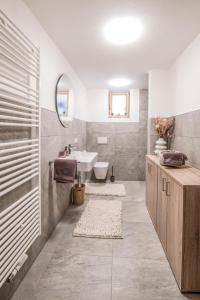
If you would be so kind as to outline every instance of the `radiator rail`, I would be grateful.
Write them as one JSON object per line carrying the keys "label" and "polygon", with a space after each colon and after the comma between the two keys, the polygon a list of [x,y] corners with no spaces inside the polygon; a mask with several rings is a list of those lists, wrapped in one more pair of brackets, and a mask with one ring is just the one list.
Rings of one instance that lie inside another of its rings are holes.
{"label": "radiator rail", "polygon": [[[28,258],[28,250],[41,233],[41,221],[40,154],[40,116],[39,87],[40,65],[40,51],[28,37],[0,10],[0,128],[3,139],[0,138],[0,201],[2,201],[6,208],[0,211],[0,288],[7,281],[11,282]],[[15,192],[15,190],[24,185],[25,194],[13,199]],[[11,205],[5,205],[11,194]],[[21,135],[16,134],[19,130]]]}

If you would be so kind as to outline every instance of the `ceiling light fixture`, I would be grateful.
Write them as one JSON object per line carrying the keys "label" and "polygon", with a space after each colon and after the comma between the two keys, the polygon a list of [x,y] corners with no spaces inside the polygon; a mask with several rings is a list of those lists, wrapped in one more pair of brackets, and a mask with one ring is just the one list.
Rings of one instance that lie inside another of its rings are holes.
{"label": "ceiling light fixture", "polygon": [[125,87],[131,84],[132,82],[132,81],[126,78],[116,78],[114,79],[113,79],[109,81],[109,85],[115,87],[120,87],[118,88],[122,87]]}
{"label": "ceiling light fixture", "polygon": [[107,40],[112,43],[118,45],[125,45],[131,43],[135,41],[141,36],[143,28],[142,24],[137,18],[131,17],[120,17],[122,18],[117,18],[112,20],[107,23],[104,29],[104,33]]}

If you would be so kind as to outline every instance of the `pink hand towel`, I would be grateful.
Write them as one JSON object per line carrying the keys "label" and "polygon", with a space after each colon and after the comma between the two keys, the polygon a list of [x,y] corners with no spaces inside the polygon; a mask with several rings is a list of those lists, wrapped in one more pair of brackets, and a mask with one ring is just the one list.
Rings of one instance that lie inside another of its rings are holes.
{"label": "pink hand towel", "polygon": [[76,179],[77,167],[77,161],[75,160],[71,160],[64,158],[57,158],[54,163],[54,180],[56,180],[56,182],[67,183],[74,183],[75,177]]}

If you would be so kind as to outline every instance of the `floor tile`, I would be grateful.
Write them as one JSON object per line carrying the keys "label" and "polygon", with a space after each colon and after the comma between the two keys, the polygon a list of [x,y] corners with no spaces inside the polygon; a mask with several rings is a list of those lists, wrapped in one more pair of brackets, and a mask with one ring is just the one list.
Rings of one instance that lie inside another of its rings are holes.
{"label": "floor tile", "polygon": [[27,300],[25,299],[32,300],[40,300],[37,297],[36,293],[34,292],[36,291],[30,288],[26,288],[22,290],[20,289],[17,290],[13,298],[11,299],[18,300]]}
{"label": "floor tile", "polygon": [[120,182],[123,183],[125,186],[125,190],[126,188],[127,195],[131,196],[135,201],[140,201],[141,199],[144,200],[145,196],[145,182],[143,181],[124,181]]}
{"label": "floor tile", "polygon": [[123,218],[123,239],[117,240],[72,237],[73,230],[83,211],[88,200],[102,199],[102,197],[87,196],[85,204],[77,208],[70,206],[61,220],[33,265],[25,277],[12,299],[13,300],[188,300],[200,300],[200,295],[196,294],[181,294],[178,288],[160,243],[145,206],[145,182],[127,182],[122,182],[125,186],[127,194],[125,197],[106,197],[107,201],[115,199],[122,200]]}
{"label": "floor tile", "polygon": [[111,300],[111,285],[109,284],[101,284],[97,285],[93,284],[94,285],[89,285],[81,286],[77,285],[76,288],[72,289],[67,289],[69,288],[63,289],[57,289],[53,288],[47,289],[40,290],[37,294],[37,300],[103,300]]}
{"label": "floor tile", "polygon": [[85,256],[71,255],[61,255],[58,251],[51,260],[46,271],[43,276],[40,280],[40,288],[45,289],[51,288],[64,290],[65,289],[74,290],[78,284],[79,288],[82,286],[96,284],[106,284],[111,282],[111,277],[112,257]]}
{"label": "floor tile", "polygon": [[113,240],[113,257],[128,257],[137,258],[162,260],[166,260],[164,252],[160,244],[160,242],[154,229],[152,224],[144,223],[141,222],[139,223],[134,222],[130,223],[123,222],[123,227],[123,240]]}
{"label": "floor tile", "polygon": [[113,300],[123,299],[127,299],[129,300],[134,299],[138,300],[149,299],[159,300],[182,299],[179,297],[182,297],[176,283],[169,266],[167,262],[163,261],[156,260],[124,258],[114,258],[113,261],[112,288],[112,294]]}
{"label": "floor tile", "polygon": [[59,251],[61,255],[64,254],[72,254],[90,256],[112,256],[112,240],[110,239],[99,239],[95,238],[75,237],[71,237],[71,239],[66,241],[64,239],[57,248],[57,251]]}
{"label": "floor tile", "polygon": [[124,202],[123,203],[123,221],[126,222],[140,222],[151,223],[151,220],[148,213],[146,208],[144,202],[139,202],[132,200]]}

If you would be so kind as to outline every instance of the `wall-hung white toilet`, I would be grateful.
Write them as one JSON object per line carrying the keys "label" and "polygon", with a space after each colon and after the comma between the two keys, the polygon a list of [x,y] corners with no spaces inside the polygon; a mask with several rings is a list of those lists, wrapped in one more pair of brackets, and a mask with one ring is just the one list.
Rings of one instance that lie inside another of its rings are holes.
{"label": "wall-hung white toilet", "polygon": [[107,162],[96,162],[94,165],[93,170],[94,168],[94,172],[96,179],[104,179],[106,178],[109,165],[109,163]]}

